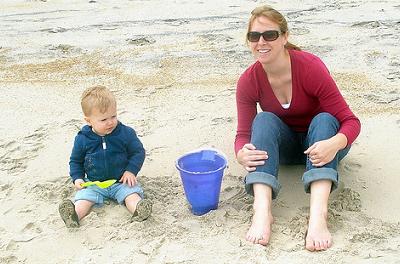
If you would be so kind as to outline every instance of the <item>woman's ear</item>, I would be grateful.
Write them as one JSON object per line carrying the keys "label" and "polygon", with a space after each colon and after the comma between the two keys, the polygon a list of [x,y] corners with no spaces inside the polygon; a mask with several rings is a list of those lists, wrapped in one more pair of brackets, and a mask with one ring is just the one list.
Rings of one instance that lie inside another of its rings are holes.
{"label": "woman's ear", "polygon": [[289,32],[286,32],[282,35],[284,39],[284,44],[285,46],[288,42]]}

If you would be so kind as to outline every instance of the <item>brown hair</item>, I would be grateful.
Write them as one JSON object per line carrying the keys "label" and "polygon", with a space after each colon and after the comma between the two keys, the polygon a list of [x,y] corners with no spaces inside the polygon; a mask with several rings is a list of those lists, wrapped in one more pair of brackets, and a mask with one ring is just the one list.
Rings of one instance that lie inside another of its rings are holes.
{"label": "brown hair", "polygon": [[[256,18],[263,16],[278,24],[279,26],[280,31],[284,34],[284,33],[288,32],[288,27],[287,22],[284,16],[279,12],[271,7],[267,5],[263,5],[256,8],[251,12],[251,16],[249,20],[248,26],[247,33],[251,31],[251,28],[252,24]],[[285,48],[288,49],[301,50],[299,47],[289,42],[285,43]],[[246,38],[246,42],[248,45],[248,41]]]}
{"label": "brown hair", "polygon": [[83,93],[81,97],[81,104],[82,110],[85,116],[90,116],[93,108],[96,108],[102,113],[106,112],[110,106],[116,106],[116,100],[113,94],[104,86],[97,85],[99,86],[94,86],[86,89]]}

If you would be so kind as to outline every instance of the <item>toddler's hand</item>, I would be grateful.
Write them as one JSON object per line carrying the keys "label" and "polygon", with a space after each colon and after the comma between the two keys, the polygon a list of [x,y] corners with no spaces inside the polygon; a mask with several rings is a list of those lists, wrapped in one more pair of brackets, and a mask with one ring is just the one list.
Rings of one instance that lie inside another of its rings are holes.
{"label": "toddler's hand", "polygon": [[84,188],[83,186],[82,188],[81,184],[85,182],[84,181],[83,179],[76,179],[74,183],[74,184],[76,188],[76,189],[80,190]]}
{"label": "toddler's hand", "polygon": [[120,182],[124,184],[126,184],[131,187],[137,184],[136,176],[132,173],[128,171],[125,171],[123,175],[119,181]]}

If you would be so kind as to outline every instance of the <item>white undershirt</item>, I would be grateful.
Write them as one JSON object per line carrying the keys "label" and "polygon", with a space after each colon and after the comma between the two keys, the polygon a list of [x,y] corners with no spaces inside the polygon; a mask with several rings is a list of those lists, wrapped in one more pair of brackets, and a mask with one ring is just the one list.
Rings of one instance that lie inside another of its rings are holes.
{"label": "white undershirt", "polygon": [[288,104],[282,104],[282,106],[284,109],[288,109],[290,107],[290,103],[286,103]]}

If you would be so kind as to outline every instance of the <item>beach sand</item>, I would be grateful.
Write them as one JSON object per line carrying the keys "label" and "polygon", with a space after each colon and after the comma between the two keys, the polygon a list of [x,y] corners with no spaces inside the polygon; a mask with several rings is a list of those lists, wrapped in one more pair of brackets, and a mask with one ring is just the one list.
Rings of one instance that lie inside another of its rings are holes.
{"label": "beach sand", "polygon": [[[243,182],[245,171],[235,160],[233,145],[236,127],[235,89],[238,76],[254,61],[243,40],[250,11],[265,1],[156,1],[99,1],[3,0],[0,4],[0,109],[2,114],[0,146],[0,263],[400,263],[400,214],[399,203],[400,112],[400,4],[396,1],[310,1],[271,1],[267,2],[287,16],[291,34],[290,40],[320,57],[327,65],[351,108],[361,119],[362,131],[348,155],[339,165],[340,185],[330,198],[329,223],[334,241],[333,247],[325,252],[311,253],[304,249],[309,196],[304,193],[301,178],[303,166],[285,166],[280,169],[281,193],[273,205],[275,220],[270,244],[265,247],[247,242],[244,237],[249,226],[252,209],[252,198],[245,193]],[[80,95],[84,89],[95,84],[106,85],[115,93],[118,101],[118,116],[122,122],[135,128],[147,151],[146,161],[138,177],[148,197],[154,202],[153,215],[146,222],[130,223],[127,209],[111,201],[102,208],[96,208],[83,220],[78,230],[67,230],[58,213],[58,203],[65,198],[73,198],[75,191],[68,175],[68,163],[74,137],[83,123],[80,107]],[[203,147],[214,147],[225,153],[228,159],[221,190],[219,209],[202,216],[191,215],[174,161],[186,152]]]}

